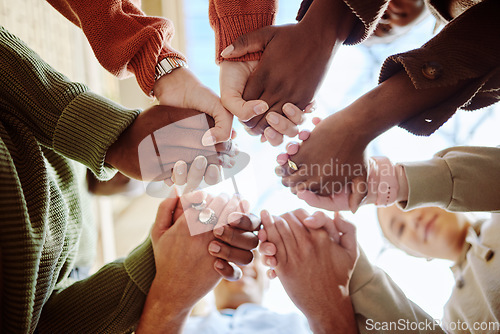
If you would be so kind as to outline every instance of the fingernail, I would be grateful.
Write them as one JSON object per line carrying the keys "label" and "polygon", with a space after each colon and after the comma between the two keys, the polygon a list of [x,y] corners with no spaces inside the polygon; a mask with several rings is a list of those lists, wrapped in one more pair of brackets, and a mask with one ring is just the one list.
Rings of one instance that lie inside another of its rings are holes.
{"label": "fingernail", "polygon": [[277,156],[277,163],[282,166],[286,164],[288,160],[288,154],[284,153],[282,153]]}
{"label": "fingernail", "polygon": [[214,231],[213,231],[216,236],[222,236],[222,235],[224,231],[224,227],[223,226],[221,227],[215,228]]}
{"label": "fingernail", "polygon": [[226,57],[230,55],[234,49],[234,47],[232,44],[228,46],[221,52],[221,56],[223,57]]}
{"label": "fingernail", "polygon": [[220,261],[216,261],[215,266],[217,268],[222,270],[224,267],[223,263]]}
{"label": "fingernail", "polygon": [[202,145],[206,146],[210,146],[215,144],[216,142],[216,138],[209,133],[211,132],[208,132],[204,134],[202,138]]}
{"label": "fingernail", "polygon": [[310,132],[306,130],[302,130],[304,131],[299,132],[298,138],[303,141],[307,140],[309,138],[310,134]]}
{"label": "fingernail", "polygon": [[277,115],[270,113],[267,117],[268,122],[272,124],[276,124],[275,125],[279,124],[279,117]]}
{"label": "fingernail", "polygon": [[195,167],[199,170],[203,170],[205,167],[205,158],[203,157],[197,157],[194,162]]}
{"label": "fingernail", "polygon": [[221,248],[218,244],[214,243],[211,243],[209,246],[209,251],[212,253],[218,253],[221,249]]}
{"label": "fingernail", "polygon": [[316,219],[312,216],[310,216],[304,219],[305,224],[306,223],[313,223],[315,220]]}
{"label": "fingernail", "polygon": [[267,266],[271,267],[272,266],[272,262],[270,258],[267,258],[265,261]]}
{"label": "fingernail", "polygon": [[208,169],[208,176],[215,178],[218,177],[218,171],[217,167],[213,167]]}
{"label": "fingernail", "polygon": [[176,174],[181,175],[185,174],[187,171],[187,167],[184,163],[178,162],[177,162],[174,167],[175,171]]}
{"label": "fingernail", "polygon": [[291,105],[287,104],[285,104],[283,108],[283,111],[289,116],[294,116],[296,113],[294,109]]}
{"label": "fingernail", "polygon": [[233,223],[239,221],[243,216],[243,214],[238,212],[232,212],[228,217],[228,223]]}
{"label": "fingernail", "polygon": [[258,115],[262,114],[268,110],[268,105],[264,102],[262,103],[260,103],[253,108],[255,114]]}

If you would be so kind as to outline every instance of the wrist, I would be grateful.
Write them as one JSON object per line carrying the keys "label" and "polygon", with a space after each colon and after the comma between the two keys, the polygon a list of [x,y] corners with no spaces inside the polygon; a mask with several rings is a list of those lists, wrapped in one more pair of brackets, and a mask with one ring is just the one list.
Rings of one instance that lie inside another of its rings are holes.
{"label": "wrist", "polygon": [[192,308],[181,303],[176,303],[175,300],[170,298],[170,291],[165,291],[161,283],[158,283],[155,277],[149,291],[139,323],[136,333],[149,333],[153,332],[158,333],[180,333],[183,326]]}
{"label": "wrist", "polygon": [[322,314],[316,314],[313,316],[307,316],[311,331],[316,334],[345,333],[357,333],[357,326],[355,320],[354,312],[351,301],[350,296],[343,296],[335,300],[333,307],[329,307],[322,312]]}
{"label": "wrist", "polygon": [[334,45],[339,42],[342,43],[347,39],[355,23],[356,18],[347,5],[341,0],[315,0],[310,6],[302,20],[299,23],[309,28],[311,32],[311,36],[321,36],[327,44]]}

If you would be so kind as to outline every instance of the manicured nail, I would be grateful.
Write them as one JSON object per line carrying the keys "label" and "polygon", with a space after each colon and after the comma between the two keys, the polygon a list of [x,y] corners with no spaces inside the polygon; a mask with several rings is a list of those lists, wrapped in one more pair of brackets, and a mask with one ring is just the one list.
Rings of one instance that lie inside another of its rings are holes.
{"label": "manicured nail", "polygon": [[196,158],[195,159],[194,164],[197,169],[199,170],[203,170],[205,168],[206,164],[206,158],[200,156]]}
{"label": "manicured nail", "polygon": [[309,224],[313,224],[315,221],[316,220],[315,217],[311,216],[308,217],[304,219],[304,223]]}
{"label": "manicured nail", "polygon": [[202,145],[206,146],[210,146],[215,144],[216,142],[216,138],[213,136],[212,136],[210,132],[207,132],[203,135],[202,140]]}
{"label": "manicured nail", "polygon": [[277,163],[282,166],[286,164],[288,162],[288,158],[289,158],[288,154],[284,153],[282,153],[277,156]]}
{"label": "manicured nail", "polygon": [[216,268],[221,270],[225,267],[224,266],[222,262],[218,260],[217,262],[216,260],[215,266]]}
{"label": "manicured nail", "polygon": [[299,132],[298,138],[303,141],[307,140],[309,138],[310,134],[310,132],[306,130],[302,130],[304,131]]}
{"label": "manicured nail", "polygon": [[211,243],[209,246],[209,251],[212,253],[218,253],[221,249],[221,248],[218,244],[214,243]]}
{"label": "manicured nail", "polygon": [[283,107],[283,111],[287,114],[287,116],[293,117],[296,113],[294,108],[290,105],[289,104],[285,104]]}
{"label": "manicured nail", "polygon": [[236,212],[232,212],[228,217],[228,223],[232,223],[237,222],[244,216],[242,213]]}
{"label": "manicured nail", "polygon": [[175,173],[175,174],[182,175],[186,173],[187,171],[187,165],[184,163],[179,161],[174,165]]}
{"label": "manicured nail", "polygon": [[224,231],[224,227],[223,226],[221,227],[215,228],[214,231],[213,231],[216,236],[222,236],[222,235]]}
{"label": "manicured nail", "polygon": [[255,114],[258,115],[265,113],[268,109],[268,105],[264,102],[263,102],[261,103],[260,103],[253,108]]}
{"label": "manicured nail", "polygon": [[270,113],[267,117],[268,122],[272,124],[276,124],[275,125],[279,124],[279,117],[277,115]]}
{"label": "manicured nail", "polygon": [[232,44],[228,46],[221,52],[221,56],[223,57],[226,57],[230,55],[234,49],[234,47]]}
{"label": "manicured nail", "polygon": [[219,177],[218,168],[216,167],[212,167],[208,168],[208,173],[207,171],[208,176],[213,178],[217,178]]}

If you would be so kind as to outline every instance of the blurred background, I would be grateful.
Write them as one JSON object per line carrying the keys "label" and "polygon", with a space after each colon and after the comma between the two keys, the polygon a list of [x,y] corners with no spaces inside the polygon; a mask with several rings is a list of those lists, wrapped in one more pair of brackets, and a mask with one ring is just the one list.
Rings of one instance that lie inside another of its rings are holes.
{"label": "blurred background", "polygon": [[[80,29],[74,26],[43,0],[17,0],[13,6],[12,0],[0,0],[0,21],[4,27],[21,38],[55,68],[73,80],[85,83],[94,91],[131,108],[147,108],[155,103],[139,90],[134,77],[119,81],[100,67]],[[454,284],[449,262],[440,260],[428,261],[411,257],[385,243],[376,220],[375,207],[361,207],[355,216],[346,212],[344,216],[358,227],[358,239],[370,259],[385,270],[412,300],[437,319],[442,317],[442,309]],[[435,23],[433,16],[429,16],[408,33],[390,44],[344,47],[339,50],[316,97],[317,107],[314,116],[324,117],[339,110],[376,85],[380,66],[387,56],[418,47],[433,36]],[[387,155],[394,162],[428,159],[439,150],[456,145],[498,146],[500,136],[496,130],[500,120],[499,105],[471,113],[460,111],[431,137],[418,137],[398,128],[391,129],[369,145],[369,155]],[[145,194],[141,183],[133,182],[124,186],[125,195],[94,196],[95,213],[99,229],[98,258],[96,268],[104,263],[125,255],[146,238],[161,198],[154,198]],[[218,93],[218,68],[215,64],[214,36],[208,22],[208,0],[142,0],[142,8],[147,14],[167,17],[175,23],[176,31],[172,45],[187,56],[190,68],[201,81]],[[248,153],[252,158],[248,167],[235,177],[239,192],[250,201],[254,214],[265,208],[275,215],[302,207],[311,213],[315,211],[284,188],[274,172],[276,156],[285,149],[260,143],[257,137],[250,137],[236,121],[234,126],[238,133],[236,141],[242,151]],[[297,312],[278,281],[274,280],[264,302],[265,306],[278,312]],[[301,0],[281,1],[276,24],[293,23]],[[214,193],[235,191],[232,181],[226,181],[207,190]],[[313,128],[310,119],[301,128]]]}

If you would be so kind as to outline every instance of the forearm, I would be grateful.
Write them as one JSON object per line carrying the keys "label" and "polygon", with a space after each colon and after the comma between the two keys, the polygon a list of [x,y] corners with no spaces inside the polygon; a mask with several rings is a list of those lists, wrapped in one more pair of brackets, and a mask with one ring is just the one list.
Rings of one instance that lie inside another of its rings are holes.
{"label": "forearm", "polygon": [[181,333],[186,320],[190,313],[191,307],[184,305],[177,303],[169,297],[172,291],[165,291],[164,285],[154,280],[147,297],[141,317],[136,332],[138,334],[152,333],[173,334]]}
{"label": "forearm", "polygon": [[85,280],[75,282],[68,286],[67,282],[61,281],[44,305],[38,326],[39,333],[72,333],[76,332],[89,333],[127,333],[137,325],[149,290],[155,274],[155,267],[151,242],[147,241],[136,249],[124,260],[107,264],[96,273]]}
{"label": "forearm", "polygon": [[357,333],[357,324],[356,326],[354,311],[352,306],[350,297],[341,295],[337,298],[333,304],[326,307],[323,314],[317,314],[308,317],[309,326],[313,333],[318,334],[343,333],[347,334],[352,333]]}
{"label": "forearm", "polygon": [[58,11],[83,30],[97,58],[104,68],[116,76],[124,77],[130,73],[134,73],[140,86],[145,93],[149,95],[153,88],[155,67],[159,60],[168,56],[185,60],[181,54],[170,46],[170,41],[174,34],[174,28],[172,22],[165,18],[159,17],[147,16],[135,5],[135,1],[129,0],[100,0],[85,1],[75,0],[46,0]]}
{"label": "forearm", "polygon": [[303,19],[301,20],[299,24],[307,26],[311,36],[321,36],[322,41],[318,47],[319,48],[332,47],[338,43],[343,43],[352,31],[353,27],[355,26],[356,18],[348,6],[342,0],[314,0]]}
{"label": "forearm", "polygon": [[343,114],[351,125],[357,129],[359,136],[369,141],[391,128],[431,107],[435,106],[445,101],[462,88],[465,82],[461,81],[455,84],[443,87],[437,87],[430,89],[416,89],[405,72],[401,71],[379,85],[375,88],[358,99],[346,108],[339,112]]}

